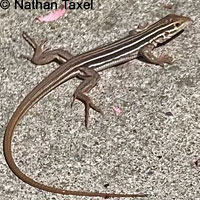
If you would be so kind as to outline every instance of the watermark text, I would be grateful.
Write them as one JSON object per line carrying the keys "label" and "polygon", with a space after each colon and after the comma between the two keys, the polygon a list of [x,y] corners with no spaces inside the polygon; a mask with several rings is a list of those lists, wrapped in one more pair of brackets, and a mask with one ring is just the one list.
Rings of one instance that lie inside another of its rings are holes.
{"label": "watermark text", "polygon": [[[58,9],[59,7],[59,6],[56,1],[54,2],[35,0],[30,1],[20,0],[15,0],[14,3],[14,8],[17,9],[25,9],[29,10],[34,9],[42,9],[40,10],[47,9]],[[62,0],[62,1],[64,5],[65,9],[79,10],[83,10],[93,9],[93,0],[82,1],[80,2],[76,2],[69,0]],[[10,1],[4,0],[2,0],[8,2]]]}

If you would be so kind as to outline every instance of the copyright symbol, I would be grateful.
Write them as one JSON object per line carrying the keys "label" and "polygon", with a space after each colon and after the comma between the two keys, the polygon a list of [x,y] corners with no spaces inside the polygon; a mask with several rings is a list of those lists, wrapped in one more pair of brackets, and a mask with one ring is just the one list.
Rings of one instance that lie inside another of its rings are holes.
{"label": "copyright symbol", "polygon": [[7,0],[1,0],[0,3],[0,8],[5,9],[5,10],[9,8],[10,6],[10,2]]}

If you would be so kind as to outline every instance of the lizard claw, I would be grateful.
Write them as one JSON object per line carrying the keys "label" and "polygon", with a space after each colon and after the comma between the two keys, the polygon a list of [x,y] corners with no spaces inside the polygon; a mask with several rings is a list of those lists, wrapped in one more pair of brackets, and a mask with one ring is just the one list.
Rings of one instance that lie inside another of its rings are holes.
{"label": "lizard claw", "polygon": [[96,111],[102,114],[103,114],[102,110],[96,106],[94,104],[89,98],[88,101],[84,102],[85,104],[85,124],[86,128],[88,128],[89,116],[89,109],[91,108]]}
{"label": "lizard claw", "polygon": [[171,64],[173,63],[173,58],[170,56],[166,54],[162,55],[161,55],[159,59],[158,64],[159,65],[163,67],[164,65],[164,63]]}
{"label": "lizard claw", "polygon": [[38,47],[39,48],[40,48],[42,52],[45,52],[51,49],[48,47],[46,47],[46,44],[48,40],[46,38],[45,41],[44,39]]}
{"label": "lizard claw", "polygon": [[97,112],[101,113],[102,114],[103,114],[102,110],[96,106],[95,105],[91,100],[89,97],[82,93],[79,93],[75,92],[73,96],[73,101],[72,99],[71,107],[72,107],[76,99],[77,99],[81,101],[85,104],[85,124],[86,128],[88,128],[89,116],[89,112],[90,108],[91,108]]}
{"label": "lizard claw", "polygon": [[76,99],[76,97],[74,93],[73,98],[71,104],[71,108],[72,108]]}

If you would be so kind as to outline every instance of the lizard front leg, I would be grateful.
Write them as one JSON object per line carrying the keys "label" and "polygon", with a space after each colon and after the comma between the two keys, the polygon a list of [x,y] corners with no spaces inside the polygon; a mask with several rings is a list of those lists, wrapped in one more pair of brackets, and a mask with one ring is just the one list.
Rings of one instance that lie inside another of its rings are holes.
{"label": "lizard front leg", "polygon": [[78,78],[82,80],[83,80],[79,86],[77,88],[74,93],[73,97],[72,106],[74,102],[77,98],[79,100],[85,104],[85,122],[86,128],[88,127],[89,115],[89,109],[91,108],[98,112],[102,113],[101,109],[96,106],[95,105],[92,101],[86,94],[90,92],[93,87],[95,87],[100,78],[99,74],[94,70],[90,68],[85,67],[81,67],[83,68],[80,68],[79,73],[77,77]]}
{"label": "lizard front leg", "polygon": [[162,55],[161,55],[157,57],[152,53],[153,48],[154,50],[154,45],[150,44],[148,45],[147,45],[143,47],[139,50],[139,56],[142,56],[145,60],[146,61],[152,64],[154,64],[159,65],[163,67],[164,65],[164,63],[172,64],[173,62],[173,58],[166,54]]}
{"label": "lizard front leg", "polygon": [[58,49],[50,50],[50,48],[45,47],[47,40],[42,41],[38,46],[35,41],[31,38],[30,37],[27,33],[23,32],[22,37],[33,47],[35,51],[33,56],[31,60],[33,64],[42,65],[47,64],[53,61],[55,61],[60,64],[62,64],[66,62],[74,56],[67,51],[62,49]]}
{"label": "lizard front leg", "polygon": [[143,25],[139,24],[136,29],[134,29],[130,31],[129,30],[129,35],[132,36],[133,36],[143,31],[149,27],[149,23],[147,22]]}

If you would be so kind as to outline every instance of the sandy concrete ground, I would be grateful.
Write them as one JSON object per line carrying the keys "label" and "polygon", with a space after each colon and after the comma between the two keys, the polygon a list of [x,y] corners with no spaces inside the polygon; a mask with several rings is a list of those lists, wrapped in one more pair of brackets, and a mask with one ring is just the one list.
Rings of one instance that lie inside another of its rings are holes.
{"label": "sandy concrete ground", "polygon": [[[42,100],[28,112],[17,128],[13,142],[13,153],[17,164],[24,173],[37,180],[46,184],[73,190],[132,193],[148,193],[150,197],[141,199],[162,200],[200,200],[200,172],[194,166],[194,161],[200,157],[200,99],[200,50],[199,46],[200,36],[199,32],[200,22],[200,2],[193,0],[169,1],[159,0],[128,0],[124,1],[116,0],[99,0],[94,3],[94,10],[79,10],[71,11],[58,21],[42,24],[33,20],[38,16],[44,15],[49,11],[43,10],[27,10],[15,9],[12,1],[8,10],[0,9],[0,79],[1,83],[0,98],[1,107],[0,118],[0,140],[2,145],[5,128],[14,110],[33,87],[58,66],[54,63],[43,66],[36,66],[24,57],[31,57],[33,50],[22,38],[22,31],[26,31],[38,42],[45,38],[49,40],[48,47],[69,49],[73,56],[128,35],[129,30],[136,28],[139,23],[154,22],[170,13],[179,14],[191,17],[195,22],[182,34],[166,45],[155,51],[159,53],[166,52],[174,58],[175,62],[171,65],[167,65],[163,68],[136,60],[115,68],[109,69],[101,73],[101,79],[90,95],[96,104],[102,108],[104,116],[91,110],[90,125],[88,131],[84,126],[84,107],[78,100],[74,106],[70,107],[73,92],[79,83],[79,80],[72,80],[62,85]],[[5,161],[1,144],[0,165],[0,200],[35,200],[90,199],[87,197],[65,196],[53,194],[36,189],[22,182],[9,169]],[[118,116],[113,112],[113,107],[119,107],[123,112]]]}

